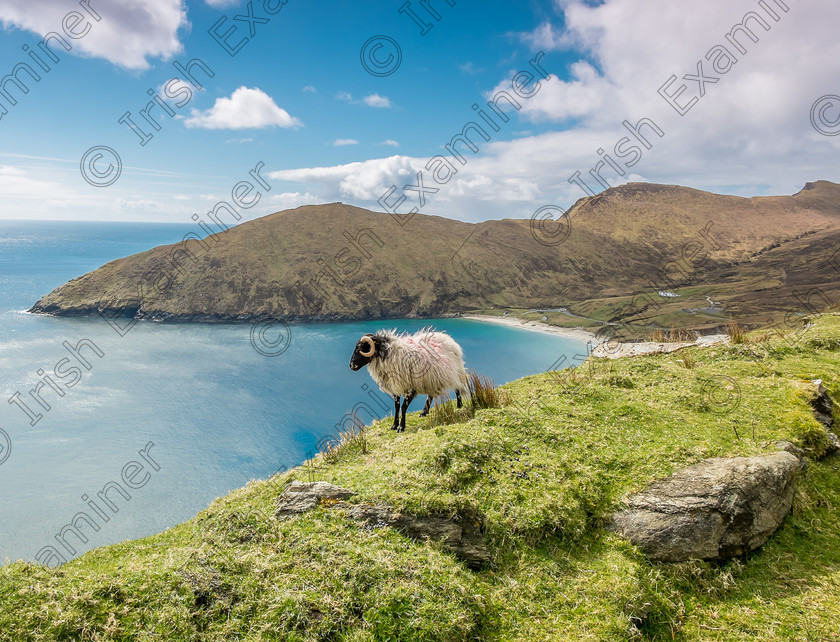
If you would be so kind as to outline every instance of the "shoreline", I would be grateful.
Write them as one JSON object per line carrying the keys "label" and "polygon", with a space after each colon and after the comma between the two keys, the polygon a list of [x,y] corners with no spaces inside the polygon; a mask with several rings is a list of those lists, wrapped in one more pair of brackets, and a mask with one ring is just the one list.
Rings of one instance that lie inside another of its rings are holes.
{"label": "shoreline", "polygon": [[497,317],[472,314],[460,316],[466,319],[486,322],[573,339],[586,343],[590,342],[595,346],[591,353],[594,357],[610,359],[639,356],[649,354],[670,353],[691,346],[702,346],[706,347],[728,343],[730,338],[724,334],[708,335],[691,342],[614,342],[607,345],[603,339],[598,338],[595,334],[581,328],[562,328],[537,321],[528,321],[513,317]]}
{"label": "shoreline", "polygon": [[598,345],[603,342],[595,334],[582,328],[564,328],[547,324],[543,322],[520,319],[516,317],[499,317],[486,315],[470,314],[463,314],[458,318],[486,322],[531,331],[554,335],[587,343]]}

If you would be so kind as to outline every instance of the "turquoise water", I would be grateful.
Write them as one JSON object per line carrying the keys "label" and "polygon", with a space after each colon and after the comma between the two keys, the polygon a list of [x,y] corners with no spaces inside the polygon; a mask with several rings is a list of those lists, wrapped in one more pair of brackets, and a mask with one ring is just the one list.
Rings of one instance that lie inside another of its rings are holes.
{"label": "turquoise water", "polygon": [[[279,468],[296,466],[317,450],[319,440],[334,433],[354,405],[365,420],[390,414],[392,402],[374,386],[365,369],[354,373],[347,367],[354,343],[362,333],[384,327],[412,330],[431,324],[450,333],[463,346],[467,365],[501,383],[550,368],[564,354],[569,359],[585,350],[581,343],[543,334],[461,319],[302,325],[266,328],[261,352],[279,352],[266,343],[278,340],[282,353],[270,357],[253,349],[251,324],[174,324],[138,323],[119,333],[103,318],[58,319],[22,313],[49,290],[110,260],[182,238],[194,225],[0,222],[0,395],[18,403],[0,403],[0,560],[37,559],[52,564],[49,546],[67,559],[86,550],[117,541],[152,534],[193,516],[213,499],[256,478],[266,478]],[[39,387],[37,394],[49,410],[29,393]],[[70,355],[79,346],[80,360]],[[422,408],[423,397],[411,409]]]}

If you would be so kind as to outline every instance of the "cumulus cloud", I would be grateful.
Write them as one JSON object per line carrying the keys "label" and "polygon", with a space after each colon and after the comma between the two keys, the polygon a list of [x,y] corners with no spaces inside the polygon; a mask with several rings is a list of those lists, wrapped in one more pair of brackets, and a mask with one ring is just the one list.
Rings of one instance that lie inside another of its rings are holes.
{"label": "cumulus cloud", "polygon": [[359,141],[354,139],[346,138],[340,138],[333,141],[333,146],[341,146],[356,145]]}
{"label": "cumulus cloud", "polygon": [[[119,66],[131,69],[144,70],[149,68],[148,58],[159,58],[166,59],[180,52],[182,48],[177,32],[182,27],[188,25],[186,10],[181,0],[111,0],[107,2],[89,3],[90,13],[76,3],[68,3],[61,0],[1,0],[0,5],[0,20],[5,28],[14,27],[31,31],[38,36],[53,31],[61,33],[63,17],[70,11],[79,11],[89,23],[89,31],[84,37],[72,40],[72,52],[87,56],[103,58]],[[76,29],[83,30],[85,25],[80,22]]]}
{"label": "cumulus cloud", "polygon": [[296,208],[305,205],[317,204],[327,202],[315,195],[308,192],[303,193],[297,192],[286,192],[273,195],[268,199],[273,209],[282,210]]}
{"label": "cumulus cloud", "polygon": [[365,104],[371,107],[378,108],[390,108],[391,104],[390,99],[384,96],[381,96],[377,93],[375,93],[367,96],[363,99]]}
{"label": "cumulus cloud", "polygon": [[[605,103],[609,103],[613,97],[614,89],[608,80],[602,77],[592,65],[584,61],[579,61],[572,64],[570,70],[572,79],[568,81],[561,80],[555,75],[551,73],[547,79],[536,79],[527,86],[527,91],[537,90],[533,96],[522,102],[521,113],[536,122],[551,120],[561,120],[589,115],[598,111]],[[501,90],[510,92],[511,78],[502,81],[498,86],[485,95],[488,99]]]}
{"label": "cumulus cloud", "polygon": [[395,147],[399,147],[400,145],[398,141],[391,139],[387,139],[378,144],[383,145],[391,146]]}
{"label": "cumulus cloud", "polygon": [[568,32],[564,34],[561,30],[554,27],[550,22],[546,21],[530,32],[519,34],[522,40],[530,45],[533,50],[550,51],[570,47],[573,42],[573,35]]}
{"label": "cumulus cloud", "polygon": [[477,74],[483,71],[483,69],[477,67],[470,61],[466,62],[466,63],[459,65],[458,69],[464,73],[474,75],[472,74]]}
{"label": "cumulus cloud", "polygon": [[[529,215],[545,203],[568,208],[587,193],[568,180],[578,171],[592,192],[633,180],[673,183],[741,195],[796,193],[806,181],[824,178],[840,182],[836,167],[840,138],[819,135],[810,124],[810,108],[820,96],[838,92],[828,79],[840,77],[840,42],[835,29],[840,20],[840,4],[832,1],[787,2],[787,13],[773,0],[763,4],[776,10],[777,21],[755,2],[732,3],[727,0],[695,0],[676,3],[669,0],[607,0],[597,3],[578,0],[557,1],[558,16],[520,37],[533,51],[564,50],[564,57],[573,56],[569,66],[551,66],[558,59],[546,55],[541,62],[551,77],[541,80],[539,92],[521,102],[521,111],[506,109],[511,119],[488,143],[476,136],[480,154],[464,151],[467,165],[454,164],[459,173],[427,199],[423,212],[471,220]],[[395,156],[347,165],[282,172],[286,179],[315,184],[327,198],[355,199],[358,204],[381,210],[376,202],[392,184],[398,188],[395,199],[429,159]],[[677,77],[671,91],[684,84],[683,105],[695,96],[699,100],[682,116],[657,91],[673,76]],[[741,32],[737,38],[747,53],[739,52],[726,37],[750,10],[764,18],[767,31],[756,20],[749,23],[758,42]],[[727,45],[737,60],[726,73],[715,73],[706,53],[720,44]],[[623,123],[633,126],[647,118],[663,131],[662,137],[646,126],[644,133],[650,148],[633,137]],[[719,76],[719,82],[706,84],[701,98],[697,82],[683,76],[695,74],[700,60],[705,74]],[[500,90],[511,91],[511,79],[518,70],[530,68],[525,56],[515,71],[505,75],[487,96]],[[620,160],[615,150],[624,137],[639,149],[639,158],[632,154]],[[408,198],[400,212],[417,205],[416,193],[406,192]],[[610,168],[604,157],[620,163],[623,174]],[[521,131],[538,122],[540,126],[534,134]]]}
{"label": "cumulus cloud", "polygon": [[300,127],[302,123],[276,104],[272,98],[258,88],[249,88],[242,86],[235,90],[231,96],[218,98],[212,108],[202,111],[192,109],[190,118],[184,120],[186,127],[209,129],[237,129],[277,127],[291,128]]}
{"label": "cumulus cloud", "polygon": [[274,171],[268,175],[273,179],[309,184],[317,184],[322,188],[318,190],[328,199],[337,200],[348,199],[364,203],[375,202],[381,195],[386,186],[396,182],[402,185],[422,168],[424,161],[396,155],[387,158],[364,161],[329,167],[304,168]]}

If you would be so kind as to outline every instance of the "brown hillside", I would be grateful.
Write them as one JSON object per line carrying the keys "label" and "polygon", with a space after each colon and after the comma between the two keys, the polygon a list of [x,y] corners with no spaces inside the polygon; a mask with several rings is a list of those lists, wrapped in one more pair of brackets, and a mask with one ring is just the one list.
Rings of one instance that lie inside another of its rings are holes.
{"label": "brown hillside", "polygon": [[[475,224],[419,214],[402,223],[388,215],[338,203],[303,207],[269,215],[208,238],[160,247],[107,264],[54,290],[35,304],[33,312],[80,315],[106,310],[147,318],[177,320],[239,320],[272,316],[306,320],[333,320],[445,315],[479,309],[550,307],[593,299],[631,296],[637,292],[725,281],[727,274],[754,274],[765,254],[780,249],[768,260],[808,263],[808,255],[826,250],[802,240],[824,238],[840,230],[840,185],[820,180],[792,196],[743,198],[713,194],[685,187],[632,183],[580,201],[570,210],[571,232],[561,243],[531,229],[530,220],[496,220]],[[828,280],[832,274],[814,271],[812,280]]]}

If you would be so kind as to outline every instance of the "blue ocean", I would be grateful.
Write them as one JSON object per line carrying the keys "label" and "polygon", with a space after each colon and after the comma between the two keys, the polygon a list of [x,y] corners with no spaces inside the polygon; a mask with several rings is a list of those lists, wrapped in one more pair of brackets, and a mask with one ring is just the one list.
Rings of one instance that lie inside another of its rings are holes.
{"label": "blue ocean", "polygon": [[[0,222],[0,396],[0,563],[21,559],[34,560],[51,546],[66,560],[94,547],[158,532],[192,517],[216,498],[256,478],[267,478],[280,468],[296,466],[317,451],[320,440],[336,431],[354,406],[365,421],[391,413],[392,401],[375,387],[366,371],[352,372],[347,365],[355,342],[362,334],[385,326],[411,331],[429,324],[447,331],[463,346],[467,365],[501,383],[548,369],[564,355],[569,359],[585,350],[581,342],[529,331],[461,319],[254,327],[250,324],[163,324],[142,321],[133,325],[102,318],[62,319],[24,313],[36,300],[58,286],[109,261],[159,245],[179,241],[194,225],[74,222]],[[423,408],[421,397],[411,409]]]}

